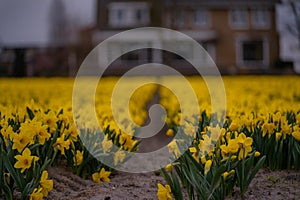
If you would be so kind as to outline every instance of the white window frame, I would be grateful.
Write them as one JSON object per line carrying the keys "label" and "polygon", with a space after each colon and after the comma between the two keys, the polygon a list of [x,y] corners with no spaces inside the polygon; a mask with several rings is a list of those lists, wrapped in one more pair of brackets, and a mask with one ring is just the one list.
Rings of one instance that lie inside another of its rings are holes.
{"label": "white window frame", "polygon": [[202,46],[206,51],[209,55],[212,60],[216,61],[216,47],[214,43],[210,42],[204,42],[206,43],[202,43]]}
{"label": "white window frame", "polygon": [[[108,5],[108,7],[109,17],[108,22],[111,27],[115,28],[130,27],[145,26],[149,25],[150,21],[150,7],[149,3],[145,2],[113,2]],[[119,20],[118,12],[121,12],[119,11],[123,12],[123,18]],[[137,12],[140,12],[140,19],[137,18]]]}
{"label": "white window frame", "polygon": [[254,28],[259,29],[269,29],[271,24],[271,22],[270,11],[267,9],[255,9],[251,10],[251,23]]}
{"label": "white window frame", "polygon": [[186,14],[184,10],[179,10],[179,11],[174,13],[175,17],[175,23],[176,27],[184,27],[185,25],[186,18]]}
{"label": "white window frame", "polygon": [[[252,38],[245,36],[237,36],[236,41],[236,62],[238,66],[238,67],[243,68],[254,69],[261,68],[265,68],[269,67],[269,60],[270,56],[269,47],[270,44],[269,43],[268,37],[264,36],[259,38]],[[246,42],[254,41],[255,40],[260,40],[262,41],[263,49],[263,60],[261,61],[249,61],[243,60],[244,55],[243,54],[243,43]]]}
{"label": "white window frame", "polygon": [[[119,26],[124,23],[126,13],[125,10],[121,9],[122,8],[119,8],[115,9],[110,9],[109,12],[109,24],[114,27],[115,26]],[[122,13],[121,20],[119,14]]]}
{"label": "white window frame", "polygon": [[[237,8],[235,9],[231,9],[229,12],[229,23],[231,27],[231,28],[236,29],[247,29],[249,27],[248,10],[243,8]],[[235,21],[234,18],[238,20],[240,21]],[[244,19],[244,20],[241,19],[245,18]]]}
{"label": "white window frame", "polygon": [[198,27],[208,27],[210,24],[210,14],[208,10],[204,9],[196,9],[193,13],[193,24]]}

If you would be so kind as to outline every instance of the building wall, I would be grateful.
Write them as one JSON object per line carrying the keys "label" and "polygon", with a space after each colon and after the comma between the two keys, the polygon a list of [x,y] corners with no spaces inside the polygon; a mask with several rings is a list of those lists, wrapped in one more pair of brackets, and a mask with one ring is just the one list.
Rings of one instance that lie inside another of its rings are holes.
{"label": "building wall", "polygon": [[156,26],[158,27],[162,25],[161,22],[161,17],[163,10],[162,3],[156,0],[120,0],[116,1],[106,0],[98,0],[97,3],[97,27],[101,30],[125,30],[131,28],[136,28],[135,26],[121,27],[111,27],[109,24],[109,5],[112,3],[123,3],[121,2],[128,3],[148,3],[150,7],[150,23],[146,25],[149,26]]}
{"label": "building wall", "polygon": [[211,10],[211,16],[212,26],[217,32],[218,33],[218,37],[216,41],[216,59],[215,61],[218,67],[222,69],[223,68],[230,66],[235,66],[235,52],[234,37],[233,32],[229,26],[228,21],[228,11],[226,10],[221,9]]}
{"label": "building wall", "polygon": [[[265,71],[270,70],[278,59],[279,48],[278,43],[278,38],[275,25],[275,0],[265,0],[267,1],[253,0],[250,2],[239,0],[226,1],[214,0],[209,1],[203,0],[195,1],[189,0],[183,1],[173,0],[175,1],[165,0],[160,2],[153,0],[124,0],[118,1],[98,0],[98,22],[97,26],[99,30],[95,38],[100,38],[104,39],[110,34],[137,27],[111,27],[108,22],[109,11],[108,8],[111,2],[147,2],[151,5],[150,14],[150,23],[146,26],[155,26],[168,28],[179,31],[191,36],[205,47],[209,47],[209,52],[222,73],[237,73],[241,71],[256,70],[261,70]],[[269,9],[270,25],[268,28],[256,28],[252,26],[252,9]],[[230,23],[230,10],[233,8],[244,8],[247,12],[247,18],[248,24],[246,28],[233,28]],[[258,52],[265,58],[262,62],[254,61],[250,59],[246,62],[242,61],[243,53],[243,49],[252,42],[257,42],[263,49],[262,53]],[[197,8],[207,10],[209,18],[208,26],[197,26],[193,23],[194,17],[193,13]],[[184,21],[179,24],[177,20],[182,13],[184,13]]]}
{"label": "building wall", "polygon": [[[293,12],[291,8],[291,5],[289,1],[282,1],[282,3],[281,4],[277,4],[276,9],[277,18],[278,20],[276,21],[277,31],[279,32],[280,52],[279,51],[280,58],[282,62],[282,66],[281,67],[289,66],[293,66],[295,72],[299,74],[300,74],[300,40],[298,35],[300,35],[299,31],[297,35],[297,21],[295,20],[300,20],[299,18],[295,18],[295,14]],[[298,2],[298,7],[297,7],[300,14],[300,2]],[[291,31],[292,28],[295,31]],[[298,31],[300,30],[299,28]]]}
{"label": "building wall", "polygon": [[218,67],[222,70],[229,69],[234,67],[241,68],[245,67],[238,62],[239,51],[238,46],[238,42],[241,40],[252,40],[261,39],[265,40],[268,45],[268,49],[267,49],[269,56],[268,62],[268,66],[273,67],[275,63],[278,58],[278,38],[277,33],[275,29],[275,16],[274,9],[270,10],[270,27],[266,29],[258,29],[253,27],[251,23],[251,10],[248,9],[248,27],[244,29],[233,29],[230,24],[229,18],[230,12],[228,9],[217,9],[211,10],[212,24],[212,29],[216,30],[218,34],[218,38],[216,41],[216,63]]}

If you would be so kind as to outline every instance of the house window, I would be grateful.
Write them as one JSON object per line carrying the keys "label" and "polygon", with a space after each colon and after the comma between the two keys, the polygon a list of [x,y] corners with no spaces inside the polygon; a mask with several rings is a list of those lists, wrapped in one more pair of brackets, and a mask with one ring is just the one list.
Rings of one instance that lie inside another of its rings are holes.
{"label": "house window", "polygon": [[149,22],[149,13],[148,9],[142,8],[144,9],[138,8],[135,11],[135,18],[134,20],[136,25],[147,25]]}
{"label": "house window", "polygon": [[268,54],[268,42],[262,39],[259,39],[255,40],[245,40],[239,41],[238,46],[237,52],[238,62],[239,65],[244,67],[259,68],[267,67],[269,55]]}
{"label": "house window", "polygon": [[[216,59],[216,55],[215,44],[211,42],[204,42],[200,44],[202,45],[202,46],[206,51],[209,55],[211,59],[215,60]],[[204,58],[202,58],[203,60],[207,59],[207,57],[204,53],[203,57],[204,55]]]}
{"label": "house window", "polygon": [[143,17],[142,19],[143,15],[142,17],[142,11],[143,10],[140,9],[136,10],[136,17],[135,15],[136,20],[140,22],[141,20],[142,22]]}
{"label": "house window", "polygon": [[253,28],[265,29],[270,27],[270,14],[268,10],[260,9],[255,9],[257,10],[252,10],[251,20]]}
{"label": "house window", "polygon": [[150,21],[149,12],[150,7],[148,3],[144,2],[114,2],[109,4],[108,8],[109,14],[109,18],[108,22],[110,26],[116,28],[129,27],[142,26],[146,26],[148,25]]}
{"label": "house window", "polygon": [[125,16],[124,13],[125,13],[124,10],[119,9],[113,12],[116,12],[117,18],[117,22],[120,23],[121,23]]}
{"label": "house window", "polygon": [[199,9],[195,11],[194,14],[194,25],[203,27],[208,26],[209,22],[209,16],[208,11],[200,9]]}
{"label": "house window", "polygon": [[175,25],[178,27],[183,27],[185,23],[185,15],[184,11],[181,10],[178,12],[173,13],[175,14]]}
{"label": "house window", "polygon": [[248,14],[246,9],[234,9],[230,11],[230,24],[232,28],[239,28],[237,29],[243,28],[247,28],[248,26]]}
{"label": "house window", "polygon": [[249,41],[243,42],[242,46],[243,56],[243,60],[246,61],[257,61],[262,62],[263,60],[263,42],[260,40],[256,41]]}
{"label": "house window", "polygon": [[117,26],[122,26],[126,21],[125,22],[126,16],[126,10],[119,8],[117,9],[111,9],[109,13],[109,24],[114,27]]}

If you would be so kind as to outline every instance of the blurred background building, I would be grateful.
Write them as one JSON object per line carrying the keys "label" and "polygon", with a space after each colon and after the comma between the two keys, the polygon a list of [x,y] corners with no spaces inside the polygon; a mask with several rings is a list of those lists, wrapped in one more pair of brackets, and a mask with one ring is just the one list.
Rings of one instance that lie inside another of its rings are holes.
{"label": "blurred background building", "polygon": [[[268,73],[300,73],[300,5],[298,0],[253,0],[249,1],[245,0],[160,0],[89,0],[85,1],[77,0],[46,0],[42,2],[38,0],[27,0],[26,2],[13,0],[0,0],[0,76],[74,76],[82,61],[91,50],[102,41],[115,34],[128,29],[148,26],[169,28],[187,34],[201,44],[207,51],[218,67],[222,74]],[[145,49],[125,54],[115,61],[109,69],[106,74],[119,74],[136,65],[151,62],[160,62],[173,67],[183,73],[190,74],[196,73],[192,67],[180,56],[164,51],[149,49]],[[138,46],[145,41],[142,34],[126,41],[115,41],[114,48],[121,52],[127,45]],[[190,52],[188,43],[184,41],[178,41],[182,54]],[[192,58],[198,55],[185,55]]]}
{"label": "blurred background building", "polygon": [[282,0],[282,3],[276,5],[277,16],[276,21],[277,19],[277,30],[279,34],[280,57],[280,61],[288,65],[292,65],[295,71],[299,74],[300,72],[300,0]]}
{"label": "blurred background building", "polygon": [[77,51],[80,47],[85,48],[86,41],[81,41],[81,35],[88,29],[95,24],[95,8],[96,2],[93,0],[46,0],[42,1],[38,0],[29,0],[25,1],[11,0],[0,0],[0,74],[11,76],[39,76],[74,75],[78,67],[77,58],[82,53]]}

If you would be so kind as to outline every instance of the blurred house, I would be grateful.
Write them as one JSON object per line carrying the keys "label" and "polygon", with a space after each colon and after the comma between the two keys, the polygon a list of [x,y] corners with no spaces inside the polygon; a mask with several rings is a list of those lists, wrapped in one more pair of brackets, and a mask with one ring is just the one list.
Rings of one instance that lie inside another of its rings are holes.
{"label": "blurred house", "polygon": [[43,0],[45,1],[33,0],[22,1],[14,0],[8,1],[0,1],[0,76],[60,76],[75,75],[78,67],[78,60],[81,54],[82,50],[86,45],[81,43],[86,41],[79,39],[83,35],[85,38],[85,33],[88,28],[82,28],[94,23],[93,8],[94,10],[94,0],[88,0],[84,1],[78,0],[73,0],[69,3],[64,0]]}
{"label": "blurred house", "polygon": [[[117,1],[109,0],[98,0],[97,10],[97,24],[94,31],[92,39],[94,46],[109,37],[128,29],[146,26],[162,27],[177,30],[188,35],[201,44],[207,51],[215,62],[221,72],[230,74],[243,73],[274,73],[275,65],[279,55],[278,36],[276,29],[275,14],[275,10],[276,0],[253,0],[249,1],[245,0],[230,0],[226,1],[220,0],[163,0],[159,1],[151,0],[121,0]],[[167,52],[151,50],[138,51],[126,54],[112,64],[110,73],[117,73],[131,66],[153,61],[160,61],[173,67],[184,73],[191,74],[195,73],[192,67],[179,56]],[[116,41],[115,48],[120,51],[127,45],[134,45],[138,46],[140,42],[146,42],[138,39],[144,34],[142,32],[131,40],[121,41]],[[190,49],[190,45],[183,41],[179,41],[182,54],[189,53]],[[199,55],[188,55],[191,57],[196,57]]]}
{"label": "blurred house", "polygon": [[[191,37],[201,44],[215,62],[221,73],[226,74],[257,73],[279,73],[283,71],[277,67],[280,49],[276,27],[276,16],[275,7],[278,0],[225,0],[136,0],[90,0],[89,2],[95,1],[80,17],[71,19],[67,10],[75,12],[74,5],[83,5],[80,0],[68,5],[64,0],[47,0],[43,3],[37,0],[33,4],[16,2],[23,5],[15,8],[23,8],[6,14],[12,15],[8,20],[16,19],[6,26],[0,25],[0,74],[23,76],[28,75],[65,75],[74,76],[81,63],[92,49],[101,42],[113,35],[129,29],[141,27],[161,27],[179,31]],[[196,74],[195,69],[182,57],[169,52],[148,48],[127,53],[124,52],[128,46],[137,47],[146,42],[155,42],[157,38],[153,34],[150,39],[146,33],[140,32],[138,34],[120,41],[115,41],[107,52],[107,58],[114,52],[125,53],[119,58],[113,62],[106,72],[108,74],[122,74],[132,67],[149,62],[159,62],[175,68],[184,74]],[[48,35],[43,34],[42,39],[38,41],[38,37],[31,39],[32,42],[11,43],[1,37],[1,31],[10,29],[11,25],[19,24],[21,28],[5,34],[9,36],[26,30],[27,35],[31,34],[26,25],[36,20],[42,21],[38,27],[30,30],[35,31],[41,27]],[[175,41],[181,55],[194,59],[199,59],[199,55],[192,53],[190,44],[185,41]],[[94,16],[90,23],[80,24],[80,19],[86,15]],[[167,38],[160,38],[161,46],[168,45]],[[23,22],[31,11],[35,15]],[[19,15],[28,7],[27,15]],[[35,4],[35,9],[28,9]],[[286,42],[279,43],[284,47]]]}
{"label": "blurred house", "polygon": [[300,1],[294,0],[282,0],[283,3],[277,4],[276,8],[277,14],[277,28],[279,35],[280,53],[281,65],[293,65],[294,70],[299,74],[300,72]]}

